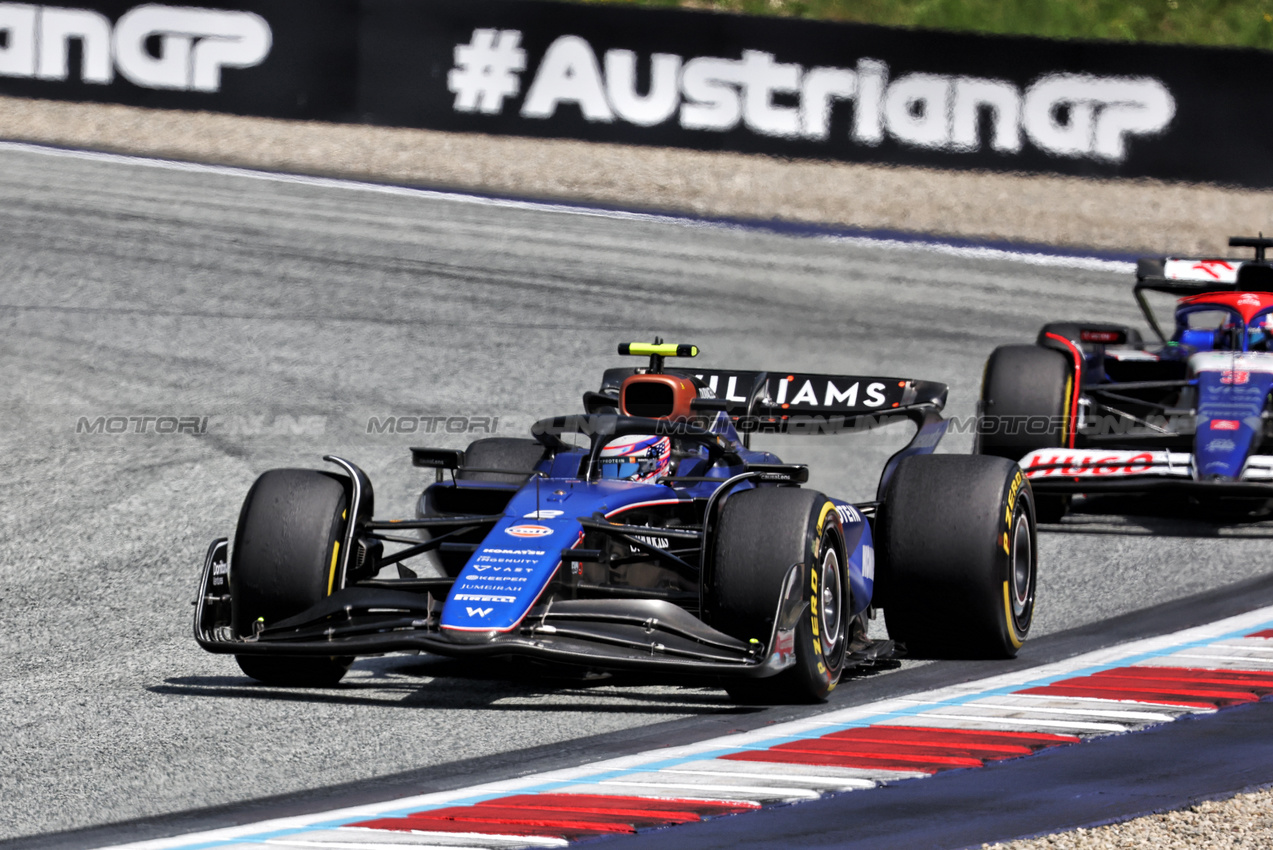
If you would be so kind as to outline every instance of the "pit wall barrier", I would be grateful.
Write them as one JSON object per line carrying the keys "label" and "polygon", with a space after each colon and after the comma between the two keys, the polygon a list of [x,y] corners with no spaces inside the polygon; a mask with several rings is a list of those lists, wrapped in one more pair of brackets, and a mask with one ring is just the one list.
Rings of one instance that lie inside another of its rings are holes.
{"label": "pit wall barrier", "polygon": [[1264,123],[1270,100],[1265,81],[1273,78],[1273,52],[991,36],[686,11],[520,0],[234,0],[211,8],[90,0],[67,5],[0,3],[0,95],[268,117],[670,147],[889,165],[1231,184],[1254,188],[1273,187],[1273,159]]}

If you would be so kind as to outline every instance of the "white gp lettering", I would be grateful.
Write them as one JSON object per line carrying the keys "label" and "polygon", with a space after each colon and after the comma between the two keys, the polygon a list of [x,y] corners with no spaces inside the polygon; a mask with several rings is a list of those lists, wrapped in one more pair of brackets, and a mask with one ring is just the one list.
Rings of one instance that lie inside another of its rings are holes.
{"label": "white gp lettering", "polygon": [[[116,70],[129,81],[142,88],[219,92],[223,68],[250,68],[263,62],[272,48],[272,34],[268,23],[255,13],[148,4],[136,7],[123,14],[113,28],[108,18],[95,11],[0,2],[0,34],[4,34],[0,55],[0,76],[63,80],[70,79],[69,57],[71,40],[81,43],[80,80],[86,83],[105,85],[114,82]],[[158,55],[152,55],[145,45],[151,38],[158,38]]]}
{"label": "white gp lettering", "polygon": [[[114,36],[116,61],[122,75],[135,84],[143,87],[214,92],[220,89],[222,67],[247,68],[263,62],[273,42],[269,26],[260,16],[246,12],[233,12],[154,5],[146,5],[132,9],[118,20]],[[146,40],[156,36],[161,38],[160,57],[152,57],[145,47]]]}
{"label": "white gp lettering", "polygon": [[[1075,74],[1058,74],[1044,77],[1029,87],[1023,101],[1023,125],[1031,140],[1044,151],[1063,156],[1084,156],[1118,163],[1126,158],[1126,138],[1130,135],[1151,135],[1163,130],[1175,115],[1175,101],[1160,81],[1149,78],[1104,78]],[[1065,120],[1059,119],[1062,109],[1066,113]]]}

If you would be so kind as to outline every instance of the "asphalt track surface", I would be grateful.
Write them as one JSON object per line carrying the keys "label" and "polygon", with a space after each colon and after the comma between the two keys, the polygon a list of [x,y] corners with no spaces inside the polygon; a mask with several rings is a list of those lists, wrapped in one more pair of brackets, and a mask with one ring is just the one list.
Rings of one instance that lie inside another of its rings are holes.
{"label": "asphalt track surface", "polygon": [[[622,747],[702,737],[788,718],[805,709],[735,709],[721,690],[625,678],[577,681],[526,670],[405,656],[361,660],[339,689],[291,692],[253,684],[229,659],[200,652],[188,634],[195,579],[209,539],[232,533],[241,498],[257,474],[276,466],[317,466],[327,451],[358,461],[376,483],[378,513],[409,515],[424,478],[409,465],[408,445],[462,446],[476,434],[368,434],[369,418],[499,416],[498,433],[515,437],[540,416],[577,410],[581,392],[594,388],[618,341],[662,337],[699,345],[707,365],[925,377],[950,384],[952,416],[971,415],[984,358],[996,344],[1029,341],[1045,317],[1136,321],[1127,273],[872,243],[579,214],[42,155],[0,149],[0,437],[7,472],[0,484],[0,714],[0,840],[156,817],[129,837],[171,830],[169,814],[208,809],[224,820],[251,816],[242,803],[272,798],[272,810],[418,787],[587,759]],[[1273,523],[1219,526],[1192,518],[1112,518],[1089,511],[1043,531],[1036,638],[1053,655],[1073,629],[1099,642],[1103,621],[1263,575]],[[814,468],[811,485],[837,495],[870,499],[880,464],[906,437],[902,430],[849,437],[772,438],[766,445]],[[835,707],[974,669],[940,663],[878,674],[837,690]],[[205,434],[78,433],[82,419],[118,417],[208,417]],[[971,437],[956,434],[945,450],[967,451]]]}

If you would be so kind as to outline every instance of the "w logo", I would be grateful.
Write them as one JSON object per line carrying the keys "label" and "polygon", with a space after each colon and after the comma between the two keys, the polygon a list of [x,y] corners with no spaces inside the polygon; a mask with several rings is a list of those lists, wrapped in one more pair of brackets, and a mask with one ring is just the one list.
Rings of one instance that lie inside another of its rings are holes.
{"label": "w logo", "polygon": [[469,617],[480,617],[484,618],[490,614],[493,610],[493,608],[485,608],[467,607],[466,605],[466,611]]}

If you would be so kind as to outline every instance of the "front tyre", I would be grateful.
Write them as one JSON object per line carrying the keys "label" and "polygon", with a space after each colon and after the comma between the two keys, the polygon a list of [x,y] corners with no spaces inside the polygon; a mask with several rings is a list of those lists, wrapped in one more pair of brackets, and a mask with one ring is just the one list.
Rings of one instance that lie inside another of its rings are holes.
{"label": "front tyre", "polygon": [[819,702],[826,699],[838,682],[853,634],[849,608],[847,561],[840,517],[832,502],[819,492],[789,488],[762,488],[734,493],[725,501],[715,538],[712,585],[708,593],[711,624],[742,641],[770,642],[784,582],[793,564],[805,565],[801,578],[805,608],[795,627],[796,664],[772,679],[730,681],[725,687],[736,702],[755,703]]}
{"label": "front tyre", "polygon": [[941,658],[999,658],[1016,656],[1031,627],[1037,582],[1037,548],[1033,494],[1019,467],[1009,459],[979,456],[931,455],[906,458],[900,463],[887,488],[877,523],[881,562],[880,581],[889,636],[905,644],[911,656]]}
{"label": "front tyre", "polygon": [[[231,560],[230,583],[233,631],[238,638],[252,635],[253,631],[300,613],[322,600],[335,589],[335,571],[346,525],[347,495],[341,478],[323,472],[295,469],[276,469],[262,474],[249,490],[240,513]],[[321,687],[334,685],[343,677],[353,659],[345,657],[290,657],[239,655],[235,658],[246,675],[270,685]]]}

